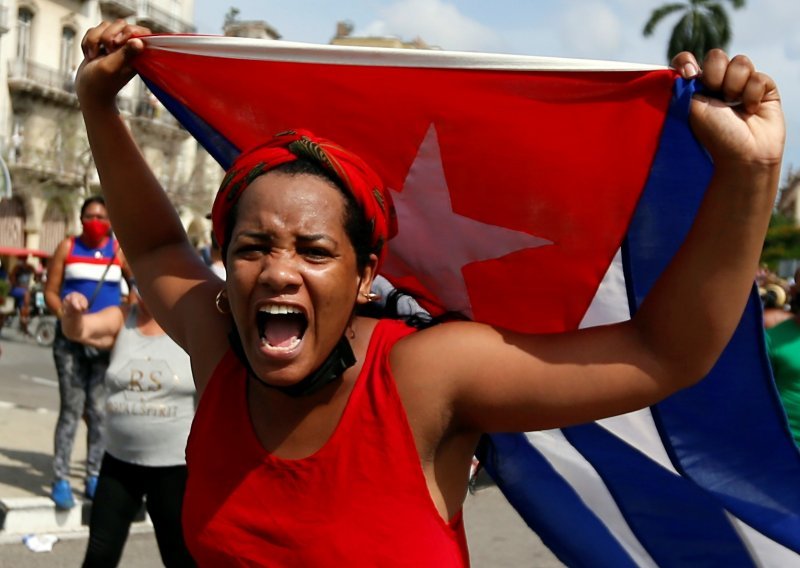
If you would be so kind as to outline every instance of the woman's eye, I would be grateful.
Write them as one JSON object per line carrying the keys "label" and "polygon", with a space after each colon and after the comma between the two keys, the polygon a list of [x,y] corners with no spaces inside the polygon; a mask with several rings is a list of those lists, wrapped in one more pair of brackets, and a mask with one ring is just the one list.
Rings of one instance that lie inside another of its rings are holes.
{"label": "woman's eye", "polygon": [[320,260],[328,258],[332,255],[329,251],[323,248],[313,247],[307,247],[300,249],[302,255],[313,260],[316,259]]}
{"label": "woman's eye", "polygon": [[248,245],[241,245],[235,249],[235,254],[239,256],[252,256],[261,253],[265,251],[265,246],[258,244],[252,244]]}

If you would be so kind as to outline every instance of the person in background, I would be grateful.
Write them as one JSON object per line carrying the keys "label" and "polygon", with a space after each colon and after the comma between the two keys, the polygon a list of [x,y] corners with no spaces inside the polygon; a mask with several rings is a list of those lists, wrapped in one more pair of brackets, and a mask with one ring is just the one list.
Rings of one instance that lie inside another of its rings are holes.
{"label": "person in background", "polygon": [[210,256],[210,262],[209,267],[221,280],[226,281],[226,269],[222,259],[220,248],[216,238],[212,230],[210,237],[210,246],[209,250]]}
{"label": "person in background", "polygon": [[[70,509],[76,504],[68,478],[72,450],[79,419],[84,416],[87,424],[87,451],[84,495],[91,500],[95,490],[104,448],[103,431],[105,396],[104,379],[109,360],[109,352],[68,340],[58,324],[52,350],[59,381],[60,407],[54,438],[53,482],[51,489],[51,497],[59,509]],[[88,298],[87,312],[94,313],[110,306],[118,306],[121,301],[121,280],[131,277],[118,243],[112,234],[104,199],[100,196],[92,196],[84,201],[80,213],[82,232],[79,236],[66,238],[58,246],[48,265],[45,293],[45,301],[48,308],[60,319],[63,314],[62,299],[72,292],[79,292]]]}
{"label": "person in background", "polygon": [[800,448],[800,314],[795,313],[794,316],[766,330],[767,349],[775,381],[782,404],[787,416],[788,424],[796,445]]}
{"label": "person in background", "polygon": [[12,270],[9,279],[11,286],[10,294],[15,300],[15,307],[19,313],[19,321],[20,331],[25,334],[29,334],[28,325],[30,320],[31,300],[31,288],[33,284],[35,269],[32,265],[28,263],[26,257],[19,257]]}
{"label": "person in background", "polygon": [[774,281],[767,284],[759,290],[763,308],[763,321],[765,329],[769,329],[789,319],[793,319],[793,314],[789,310],[787,288],[778,281]]}
{"label": "person in background", "polygon": [[46,283],[47,275],[48,257],[44,257],[39,259],[38,267],[37,265],[36,270],[36,282],[43,287]]}
{"label": "person in background", "polygon": [[[105,380],[108,393],[106,408],[106,447],[91,513],[89,538],[83,567],[117,567],[132,522],[144,500],[153,525],[162,560],[167,567],[194,566],[182,536],[181,514],[186,477],[185,448],[195,406],[195,392],[188,355],[164,333],[141,299],[131,304],[109,307],[95,313],[86,313],[88,302],[86,296],[73,291],[63,298],[62,331],[68,339],[100,349],[112,349]],[[133,286],[131,294],[139,296]]]}

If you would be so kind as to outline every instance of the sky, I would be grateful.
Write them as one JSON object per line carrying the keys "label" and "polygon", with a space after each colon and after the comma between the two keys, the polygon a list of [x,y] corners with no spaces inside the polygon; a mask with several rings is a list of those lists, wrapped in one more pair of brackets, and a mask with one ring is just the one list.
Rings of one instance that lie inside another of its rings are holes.
{"label": "sky", "polygon": [[[665,4],[667,0],[565,0],[561,2],[546,2],[539,0],[369,0],[195,0],[195,23],[199,33],[220,34],[226,12],[233,6],[240,10],[240,20],[264,20],[279,32],[283,40],[323,44],[328,44],[335,33],[337,21],[346,20],[354,25],[353,35],[388,35],[407,40],[419,37],[429,44],[449,50],[472,51],[597,59],[660,64],[667,64],[666,51],[669,34],[679,15],[663,20],[653,37],[643,38],[642,29],[653,9]],[[734,10],[731,3],[722,1],[731,17],[734,36],[728,52],[747,54],[760,70],[769,74],[778,82],[787,122],[787,138],[782,183],[791,172],[800,172],[800,16],[800,0],[749,0],[744,9]]]}

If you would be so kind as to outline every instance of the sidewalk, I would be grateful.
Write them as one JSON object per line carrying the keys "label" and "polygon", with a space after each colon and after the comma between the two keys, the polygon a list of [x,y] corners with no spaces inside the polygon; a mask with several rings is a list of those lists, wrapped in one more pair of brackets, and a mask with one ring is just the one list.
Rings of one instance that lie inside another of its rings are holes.
{"label": "sidewalk", "polygon": [[[86,426],[81,422],[76,436],[69,479],[75,495],[76,506],[68,511],[57,511],[49,496],[52,477],[53,436],[58,413],[52,409],[24,407],[0,400],[0,543],[19,540],[25,534],[57,533],[87,531],[91,504],[83,499],[83,491],[85,472],[84,461],[86,454]],[[142,516],[135,530],[150,526],[149,520]],[[7,351],[15,349],[14,341],[3,341],[3,349]],[[0,370],[0,379],[6,379],[4,371]],[[7,358],[5,353],[0,361],[1,370],[3,360]],[[59,395],[54,388],[54,397]]]}

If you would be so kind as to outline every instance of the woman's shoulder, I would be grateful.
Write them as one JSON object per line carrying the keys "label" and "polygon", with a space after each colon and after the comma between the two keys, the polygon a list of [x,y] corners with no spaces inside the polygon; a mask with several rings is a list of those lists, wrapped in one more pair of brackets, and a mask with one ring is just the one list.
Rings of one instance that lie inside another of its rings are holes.
{"label": "woman's shoulder", "polygon": [[61,257],[62,259],[69,255],[72,249],[75,239],[73,236],[66,237],[59,243],[54,252],[53,257]]}
{"label": "woman's shoulder", "polygon": [[357,361],[361,361],[381,353],[389,352],[397,342],[407,335],[415,333],[416,329],[409,326],[401,320],[386,318],[377,318],[361,316],[356,316],[345,331],[345,336],[349,341]]}
{"label": "woman's shoulder", "polygon": [[484,324],[468,321],[448,321],[420,329],[409,324],[402,320],[384,318],[380,319],[360,317],[355,319],[351,341],[356,357],[363,356],[371,351],[388,351],[391,368],[404,371],[409,370],[414,374],[443,365],[447,365],[449,358],[458,354],[479,349],[481,342],[498,333],[496,329]]}
{"label": "woman's shoulder", "polygon": [[480,339],[481,335],[487,333],[496,333],[495,328],[484,324],[471,321],[453,320],[423,327],[413,334],[403,339],[402,344],[405,348],[412,350],[429,349],[438,349],[443,344],[451,345],[455,343],[463,344]]}
{"label": "woman's shoulder", "polygon": [[489,325],[470,321],[447,321],[418,331],[405,336],[398,340],[393,347],[390,354],[390,364],[397,377],[408,375],[416,377],[436,377],[441,378],[450,374],[455,370],[467,367],[473,362],[480,362],[497,342],[499,330]]}
{"label": "woman's shoulder", "polygon": [[393,342],[398,339],[415,332],[419,331],[417,327],[408,323],[402,319],[388,318],[376,318],[359,316],[354,319],[352,327],[352,333],[356,338],[360,337],[365,340],[367,344],[378,339],[387,339]]}

